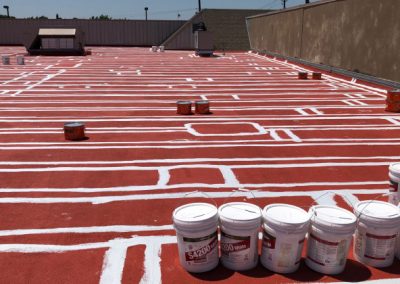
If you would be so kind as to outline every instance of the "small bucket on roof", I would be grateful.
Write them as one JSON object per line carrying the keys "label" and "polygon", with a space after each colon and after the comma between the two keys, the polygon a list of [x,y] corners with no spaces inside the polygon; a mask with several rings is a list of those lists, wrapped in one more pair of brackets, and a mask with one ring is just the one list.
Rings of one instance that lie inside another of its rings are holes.
{"label": "small bucket on roof", "polygon": [[192,109],[191,111],[192,103],[191,101],[177,101],[177,114],[184,115],[188,115],[192,114]]}
{"label": "small bucket on roof", "polygon": [[25,65],[25,60],[24,55],[19,55],[15,58],[17,59],[17,64],[20,65]]}
{"label": "small bucket on roof", "polygon": [[68,122],[64,124],[64,132],[65,138],[66,140],[75,141],[79,141],[84,140],[86,139],[85,132],[85,127],[84,123],[80,122]]}
{"label": "small bucket on roof", "polygon": [[320,72],[313,72],[312,75],[312,79],[315,80],[322,80],[322,73]]}
{"label": "small bucket on roof", "polygon": [[303,80],[309,79],[308,78],[308,73],[306,72],[298,72],[298,79]]}
{"label": "small bucket on roof", "polygon": [[2,64],[5,65],[10,65],[10,56],[8,55],[2,55]]}
{"label": "small bucket on roof", "polygon": [[210,105],[209,101],[205,100],[201,100],[203,101],[196,101],[195,104],[195,113],[198,114],[210,114]]}
{"label": "small bucket on roof", "polygon": [[387,91],[386,107],[385,111],[390,112],[396,112],[396,113],[400,112],[400,89],[393,89],[395,90],[391,90]]}

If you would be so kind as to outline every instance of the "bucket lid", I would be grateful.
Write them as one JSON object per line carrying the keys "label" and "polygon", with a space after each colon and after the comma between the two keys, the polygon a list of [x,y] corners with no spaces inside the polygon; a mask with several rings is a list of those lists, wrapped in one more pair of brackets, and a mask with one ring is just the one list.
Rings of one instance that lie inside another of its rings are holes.
{"label": "bucket lid", "polygon": [[326,230],[334,232],[336,231],[343,232],[352,232],[355,230],[357,218],[353,213],[345,209],[336,206],[322,205],[318,205],[310,208],[309,213],[310,211],[311,217],[311,222],[315,225],[320,227]]}
{"label": "bucket lid", "polygon": [[260,226],[261,222],[261,209],[256,205],[248,203],[240,202],[231,202],[233,203],[228,203],[221,206],[218,210],[219,215],[221,223],[227,226],[232,226],[238,229],[243,229],[255,227]]}
{"label": "bucket lid", "polygon": [[190,104],[193,102],[189,101],[177,101],[177,104]]}
{"label": "bucket lid", "polygon": [[84,126],[84,123],[80,122],[68,122],[64,124],[64,126],[69,127],[77,127]]}
{"label": "bucket lid", "polygon": [[400,178],[400,162],[395,162],[397,163],[391,163],[389,166],[389,172],[393,175]]}
{"label": "bucket lid", "polygon": [[362,201],[356,204],[354,211],[357,216],[364,221],[379,224],[384,224],[391,225],[400,223],[400,211],[398,207],[394,205],[387,202],[380,201],[374,200],[369,200],[365,201]]}
{"label": "bucket lid", "polygon": [[213,225],[217,226],[218,218],[218,212],[217,208],[213,205],[208,203],[191,203],[179,207],[174,210],[173,215],[173,220],[175,227],[179,227],[181,229],[193,229],[200,230],[206,227]]}
{"label": "bucket lid", "polygon": [[209,101],[205,100],[200,100],[202,101],[197,101],[194,103],[199,104],[209,104]]}
{"label": "bucket lid", "polygon": [[264,222],[268,225],[278,229],[289,230],[307,230],[310,220],[310,214],[301,208],[292,205],[286,204],[272,204],[267,206],[263,210],[263,216]]}

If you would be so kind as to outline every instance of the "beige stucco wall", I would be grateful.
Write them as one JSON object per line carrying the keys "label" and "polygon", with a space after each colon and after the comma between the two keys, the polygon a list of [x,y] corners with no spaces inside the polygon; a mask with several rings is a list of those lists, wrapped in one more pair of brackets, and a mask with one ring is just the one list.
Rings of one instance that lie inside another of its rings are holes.
{"label": "beige stucco wall", "polygon": [[58,20],[52,19],[5,19],[0,19],[0,45],[19,45],[23,44],[28,45],[32,42],[39,28],[53,28],[57,27],[64,28],[79,28],[85,35],[85,40],[87,45],[122,46],[144,46],[159,45],[174,32],[186,22],[184,21],[163,21],[153,20],[149,21],[139,20],[95,20],[73,19],[62,19]]}
{"label": "beige stucco wall", "polygon": [[400,18],[397,13],[400,9],[400,0],[328,0],[278,13],[267,14],[259,17],[248,18],[248,30],[252,49],[265,50],[288,56],[297,57],[316,63],[320,63],[400,82]]}
{"label": "beige stucco wall", "polygon": [[261,10],[246,10],[212,9],[205,9],[201,11],[201,13],[197,14],[163,43],[167,49],[194,49],[194,36],[192,30],[192,23],[204,22],[207,28],[207,30],[213,33],[214,43],[215,50],[249,50],[250,48],[249,40],[246,27],[246,17],[264,12]]}
{"label": "beige stucco wall", "polygon": [[247,21],[249,34],[250,44],[253,49],[266,50],[288,56],[298,57],[300,54],[301,36],[302,10],[293,10],[286,13],[278,14],[272,16],[258,17]]}

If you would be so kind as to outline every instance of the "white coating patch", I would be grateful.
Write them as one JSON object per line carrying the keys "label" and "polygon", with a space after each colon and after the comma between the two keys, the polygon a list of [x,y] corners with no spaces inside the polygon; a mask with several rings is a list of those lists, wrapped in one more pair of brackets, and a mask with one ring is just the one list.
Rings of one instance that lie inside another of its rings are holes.
{"label": "white coating patch", "polygon": [[[249,136],[262,135],[267,134],[267,131],[262,126],[257,123],[249,122],[223,122],[219,123],[191,123],[185,124],[187,131],[191,134],[195,136],[233,136],[231,137],[240,136]],[[252,132],[248,132],[228,133],[216,133],[210,134],[204,133],[200,133],[192,126],[196,126],[198,125],[214,125],[223,127],[223,125],[248,125],[253,126],[256,131]]]}

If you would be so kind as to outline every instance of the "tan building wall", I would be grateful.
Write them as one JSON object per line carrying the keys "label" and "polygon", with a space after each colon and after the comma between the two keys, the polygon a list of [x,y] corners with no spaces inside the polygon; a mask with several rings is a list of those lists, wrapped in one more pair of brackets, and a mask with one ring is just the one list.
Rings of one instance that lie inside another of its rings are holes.
{"label": "tan building wall", "polygon": [[194,36],[192,32],[192,24],[197,23],[201,21],[205,23],[207,30],[213,33],[215,50],[249,50],[250,46],[246,26],[246,17],[262,13],[264,10],[239,10],[217,9],[205,9],[191,19],[168,39],[164,43],[167,49],[194,49]]}
{"label": "tan building wall", "polygon": [[165,21],[151,20],[147,21],[141,20],[79,20],[67,19],[57,20],[51,19],[47,20],[29,19],[0,19],[0,45],[29,45],[33,39],[39,28],[58,27],[73,27],[80,28],[83,32],[85,36],[85,41],[87,45],[118,46],[144,46],[159,45],[187,21]]}
{"label": "tan building wall", "polygon": [[252,49],[264,50],[288,56],[301,58],[314,63],[320,63],[400,82],[400,18],[398,14],[400,10],[400,0],[327,0],[278,12],[251,17],[247,19],[248,30]]}

